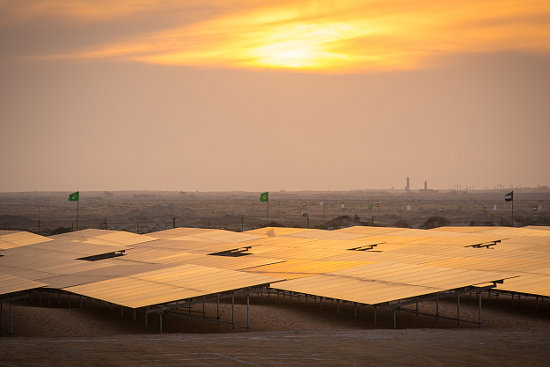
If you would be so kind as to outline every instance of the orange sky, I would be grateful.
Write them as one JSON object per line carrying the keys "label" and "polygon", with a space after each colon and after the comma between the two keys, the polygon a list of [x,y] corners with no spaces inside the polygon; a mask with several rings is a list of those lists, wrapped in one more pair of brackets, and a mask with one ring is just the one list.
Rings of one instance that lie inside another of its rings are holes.
{"label": "orange sky", "polygon": [[[443,188],[457,183],[487,185],[500,183],[522,185],[550,184],[550,174],[538,168],[550,153],[544,138],[550,134],[548,105],[550,41],[550,2],[546,1],[275,1],[162,1],[144,0],[128,1],[0,0],[0,70],[2,81],[0,107],[4,112],[1,153],[17,158],[0,163],[0,169],[11,177],[0,184],[0,190],[52,189],[88,185],[90,189],[171,189],[186,185],[194,189],[268,189],[267,185],[286,189],[402,187],[403,176],[418,174],[418,183],[426,179]],[[66,160],[79,169],[74,174],[60,169],[51,174],[43,168],[45,162]],[[154,174],[146,178],[136,159],[151,163]],[[219,157],[229,158],[237,173],[227,169]],[[81,139],[78,145],[67,140],[69,130]],[[98,162],[128,167],[127,174]],[[263,151],[263,161],[253,152]],[[513,170],[505,161],[515,162]],[[377,160],[369,160],[375,150]]]}
{"label": "orange sky", "polygon": [[[331,72],[420,68],[437,64],[440,55],[503,51],[527,51],[548,54],[550,50],[550,1],[512,1],[508,0],[488,1],[468,0],[443,2],[445,1],[291,1],[287,2],[257,1],[239,4],[233,9],[229,7],[220,15],[204,16],[191,23],[181,26],[168,26],[164,29],[114,38],[102,44],[47,56],[51,58],[90,59],[115,59],[132,60],[156,64],[232,67],[245,68],[289,68]],[[176,13],[185,12],[197,6],[197,2],[184,7],[173,1],[143,1],[126,3],[105,1],[99,7],[93,3],[47,1],[24,3],[11,11],[19,17],[58,17],[67,22],[114,22],[124,17],[142,16],[150,11],[174,9]]]}

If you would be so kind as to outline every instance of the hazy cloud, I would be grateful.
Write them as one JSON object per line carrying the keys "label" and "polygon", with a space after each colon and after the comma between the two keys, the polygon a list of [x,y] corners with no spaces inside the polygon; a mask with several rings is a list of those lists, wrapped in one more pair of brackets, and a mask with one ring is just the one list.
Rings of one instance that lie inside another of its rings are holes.
{"label": "hazy cloud", "polygon": [[[425,1],[412,3],[403,1],[384,1],[332,2],[328,1],[273,3],[254,2],[252,9],[249,4],[232,7],[226,7],[213,17],[159,31],[129,36],[94,48],[44,56],[48,59],[123,59],[156,64],[234,67],[243,68],[293,68],[333,72],[365,70],[386,70],[420,68],[433,65],[442,56],[451,54],[492,52],[516,50],[548,54],[550,50],[550,3],[543,1]],[[150,9],[153,5],[147,1],[133,7],[109,6],[103,17],[115,17]],[[96,10],[87,6],[66,8],[83,19],[97,19]],[[177,6],[171,2],[153,4],[166,10]]]}

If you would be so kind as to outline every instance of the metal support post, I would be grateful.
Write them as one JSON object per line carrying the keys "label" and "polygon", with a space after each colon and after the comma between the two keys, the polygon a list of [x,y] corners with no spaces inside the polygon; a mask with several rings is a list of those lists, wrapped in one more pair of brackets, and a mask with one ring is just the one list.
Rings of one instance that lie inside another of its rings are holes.
{"label": "metal support post", "polygon": [[396,329],[396,308],[394,308],[393,311],[393,328]]}
{"label": "metal support post", "polygon": [[440,294],[436,293],[436,321],[440,320],[439,319],[439,295]]}
{"label": "metal support post", "polygon": [[121,318],[125,317],[124,316],[124,308],[122,305],[120,311],[121,309]]}
{"label": "metal support post", "polygon": [[358,303],[354,302],[354,319],[357,319],[357,304]]}
{"label": "metal support post", "polygon": [[482,317],[481,310],[481,303],[482,305],[481,298],[481,290],[478,289],[478,304],[479,310],[478,308],[479,314],[478,320],[479,326],[481,328]]}
{"label": "metal support post", "polygon": [[162,310],[159,314],[159,324],[160,334],[164,333],[163,332],[163,313]]}
{"label": "metal support post", "polygon": [[378,325],[377,324],[376,306],[374,306],[374,326]]}
{"label": "metal support post", "polygon": [[247,293],[247,330],[250,331],[250,313],[249,300],[249,296]]}
{"label": "metal support post", "polygon": [[460,324],[460,294],[458,294],[457,297],[457,322],[459,326]]}
{"label": "metal support post", "polygon": [[147,308],[145,308],[145,329],[148,329],[148,317]]}
{"label": "metal support post", "polygon": [[48,292],[48,307],[51,307],[51,294],[52,293]]}
{"label": "metal support post", "polygon": [[231,320],[233,330],[235,328],[234,315],[234,296],[232,296],[231,301],[232,306],[231,311]]}
{"label": "metal support post", "polygon": [[13,303],[14,302],[10,301],[10,334],[8,335],[13,336],[13,311],[12,307]]}
{"label": "metal support post", "polygon": [[306,307],[308,304],[308,297],[307,293],[305,297],[306,299]]}
{"label": "metal support post", "polygon": [[322,309],[322,305],[323,297],[320,297],[320,302],[319,300],[320,308],[321,309]]}
{"label": "metal support post", "polygon": [[220,323],[219,324],[220,318],[220,304],[219,295],[217,295],[217,311],[216,315],[218,323],[218,327]]}
{"label": "metal support post", "polygon": [[202,315],[204,319],[205,316],[205,298],[203,295],[202,310]]}
{"label": "metal support post", "polygon": [[337,302],[337,308],[336,312],[337,310],[337,314],[339,317],[340,313],[340,301],[339,299],[335,302]]}
{"label": "metal support post", "polygon": [[415,313],[416,311],[416,316],[418,316],[419,308],[418,296],[417,298],[416,296],[416,308]]}
{"label": "metal support post", "polygon": [[133,309],[133,320],[136,321],[136,309]]}

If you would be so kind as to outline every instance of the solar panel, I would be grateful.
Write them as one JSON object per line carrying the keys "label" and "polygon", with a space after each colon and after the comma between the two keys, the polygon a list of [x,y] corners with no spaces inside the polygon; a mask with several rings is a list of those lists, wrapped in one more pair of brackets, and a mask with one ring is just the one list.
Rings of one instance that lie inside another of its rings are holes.
{"label": "solar panel", "polygon": [[195,265],[181,265],[112,279],[83,285],[65,288],[66,291],[103,300],[120,305],[135,308],[149,306],[157,304],[206,295],[269,283],[280,279],[274,277]]}
{"label": "solar panel", "polygon": [[[213,229],[179,228],[142,235],[119,231],[87,230],[72,232],[47,238],[26,232],[0,231],[0,249],[5,246],[0,257],[0,272],[25,280],[42,282],[52,288],[58,288],[130,307],[140,307],[273,282],[272,286],[280,289],[370,304],[374,304],[466,286],[481,285],[506,278],[498,289],[533,294],[548,295],[546,288],[550,274],[550,230],[535,228],[481,227],[449,227],[431,230],[371,227],[358,226],[335,231],[292,228],[266,228],[245,232],[233,232]],[[86,261],[77,259],[122,250],[125,256],[95,261]],[[472,248],[472,244],[499,241],[490,248]]]}
{"label": "solar panel", "polygon": [[6,231],[2,230],[0,233],[0,250],[4,250],[18,247],[31,245],[46,242],[51,241],[51,239],[46,237],[34,234],[29,232],[19,231]]}
{"label": "solar panel", "polygon": [[330,273],[301,278],[277,283],[274,287],[278,289],[325,297],[340,299],[374,305],[386,302],[448,290],[500,280],[514,275],[508,274],[462,270],[424,266],[406,265],[398,263],[376,263],[369,265],[336,271]]}
{"label": "solar panel", "polygon": [[47,285],[46,283],[38,282],[18,277],[10,274],[0,273],[0,295],[3,295],[15,292],[23,291],[37,288],[42,287]]}

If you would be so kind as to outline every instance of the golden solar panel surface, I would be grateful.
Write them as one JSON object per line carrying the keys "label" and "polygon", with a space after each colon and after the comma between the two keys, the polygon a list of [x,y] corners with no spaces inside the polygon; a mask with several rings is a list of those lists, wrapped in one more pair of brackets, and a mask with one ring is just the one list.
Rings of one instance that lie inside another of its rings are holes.
{"label": "golden solar panel surface", "polygon": [[405,265],[401,263],[377,263],[369,265],[341,270],[323,274],[281,282],[273,285],[274,288],[288,291],[304,293],[317,296],[341,299],[366,304],[375,305],[391,301],[429,294],[440,291],[459,288],[472,285],[481,284],[507,278],[509,274],[473,271],[425,266]]}
{"label": "golden solar panel surface", "polygon": [[444,227],[431,230],[431,231],[462,232],[496,235],[503,237],[501,242],[490,249],[477,249],[482,250],[477,257],[455,258],[432,262],[427,264],[439,266],[447,266],[466,269],[484,269],[500,271],[516,271],[520,276],[506,281],[502,284],[497,284],[497,289],[520,293],[550,297],[550,247],[550,227],[529,226],[522,228],[496,227]]}
{"label": "golden solar panel surface", "polygon": [[24,246],[51,241],[52,239],[42,236],[34,234],[29,232],[9,231],[0,230],[0,250],[4,250],[12,248]]}
{"label": "golden solar panel surface", "polygon": [[261,228],[253,230],[248,231],[245,233],[248,233],[266,237],[276,237],[304,231],[304,229],[298,228],[275,227],[264,227],[266,228]]}
{"label": "golden solar panel surface", "polygon": [[52,251],[71,254],[80,255],[79,257],[89,256],[94,255],[107,253],[121,251],[131,248],[127,245],[119,245],[111,243],[105,244],[96,244],[89,242],[75,242],[64,240],[54,240],[54,241],[32,245],[31,249],[41,249],[47,251]]}
{"label": "golden solar panel surface", "polygon": [[172,238],[175,239],[201,240],[209,241],[213,241],[231,243],[236,243],[254,239],[262,238],[263,236],[252,234],[245,232],[236,232],[221,230],[209,230],[190,234],[185,236],[178,237]]}
{"label": "golden solar panel surface", "polygon": [[[61,288],[80,294],[131,307],[141,307],[218,292],[252,286],[258,281],[275,282],[272,287],[297,292],[370,304],[374,304],[451,289],[507,279],[497,287],[503,290],[549,296],[550,258],[550,232],[549,228],[465,227],[451,227],[428,230],[370,227],[352,227],[336,231],[290,228],[266,228],[240,233],[212,229],[178,228],[141,235],[121,231],[87,230],[68,233],[47,238],[24,232],[0,231],[0,268],[0,272],[31,281],[40,281],[52,288]],[[124,251],[124,256],[90,262],[77,259],[81,257]],[[216,256],[212,254],[232,251],[243,252],[244,256]],[[480,244],[490,244],[491,248],[472,248]]]}
{"label": "golden solar panel surface", "polygon": [[511,279],[505,282],[505,284],[499,285],[498,289],[529,294],[536,295],[550,295],[550,269],[547,269],[546,274],[548,275],[534,274],[524,274],[519,277]]}
{"label": "golden solar panel surface", "polygon": [[64,233],[59,235],[51,236],[51,239],[67,239],[71,241],[95,244],[104,245],[122,245],[129,246],[158,239],[148,235],[141,235],[123,231],[102,230],[96,229],[87,229],[85,230]]}
{"label": "golden solar panel surface", "polygon": [[48,284],[22,278],[9,274],[0,273],[0,295],[5,294],[32,289],[42,287]]}
{"label": "golden solar panel surface", "polygon": [[121,277],[103,281],[65,288],[64,290],[78,294],[107,301],[116,304],[133,308],[143,307],[222,292],[252,286],[266,284],[280,280],[274,277],[195,265],[183,265]]}
{"label": "golden solar panel surface", "polygon": [[244,271],[258,273],[275,275],[276,273],[280,278],[291,279],[285,275],[289,274],[291,278],[295,278],[299,275],[304,276],[315,274],[320,274],[345,269],[362,266],[369,263],[365,261],[326,261],[304,260],[290,260],[276,263],[257,266],[243,269]]}
{"label": "golden solar panel surface", "polygon": [[180,227],[161,231],[152,232],[147,235],[161,239],[171,239],[190,235],[208,231],[213,231],[213,229],[191,228]]}

